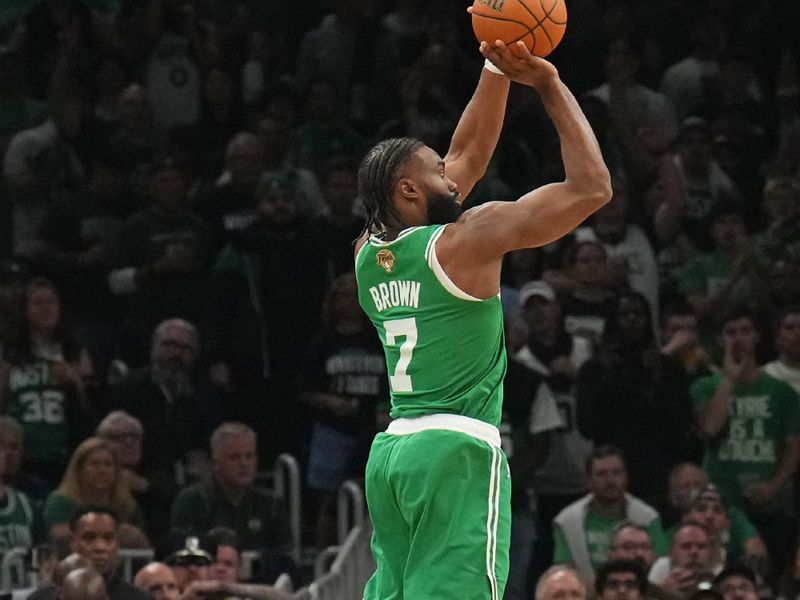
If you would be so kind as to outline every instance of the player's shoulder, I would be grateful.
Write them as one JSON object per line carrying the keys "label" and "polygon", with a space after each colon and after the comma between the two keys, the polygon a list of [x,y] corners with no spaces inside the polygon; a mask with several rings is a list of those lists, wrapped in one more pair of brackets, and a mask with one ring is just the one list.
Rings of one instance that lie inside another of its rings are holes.
{"label": "player's shoulder", "polygon": [[472,208],[467,210],[454,222],[448,225],[442,235],[442,238],[456,239],[469,232],[470,236],[474,235],[474,230],[481,227],[494,219],[501,218],[503,214],[508,208],[513,203],[501,201],[491,201]]}

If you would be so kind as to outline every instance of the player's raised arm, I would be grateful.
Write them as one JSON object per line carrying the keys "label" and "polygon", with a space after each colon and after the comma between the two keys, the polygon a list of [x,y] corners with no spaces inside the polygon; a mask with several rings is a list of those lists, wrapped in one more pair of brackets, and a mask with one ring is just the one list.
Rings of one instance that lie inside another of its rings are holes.
{"label": "player's raised arm", "polygon": [[[449,178],[457,184],[460,192],[459,201],[463,202],[477,182],[485,173],[497,143],[503,124],[510,82],[507,77],[484,68],[473,96],[463,112],[454,132],[448,152],[444,159]],[[490,49],[486,42],[481,42],[481,53],[486,56]]]}
{"label": "player's raised arm", "polygon": [[555,68],[551,63],[530,54],[524,46],[519,46],[524,59],[517,59],[503,46],[487,50],[487,56],[513,80],[531,86],[538,92],[559,136],[566,177],[563,182],[543,186],[528,193],[515,202],[503,202],[491,203],[464,214],[446,242],[445,235],[441,241],[448,247],[452,241],[460,249],[470,249],[472,257],[480,261],[496,261],[505,253],[519,248],[540,246],[559,238],[568,233],[609,200],[611,193],[610,177],[595,136],[573,95],[561,81]]}

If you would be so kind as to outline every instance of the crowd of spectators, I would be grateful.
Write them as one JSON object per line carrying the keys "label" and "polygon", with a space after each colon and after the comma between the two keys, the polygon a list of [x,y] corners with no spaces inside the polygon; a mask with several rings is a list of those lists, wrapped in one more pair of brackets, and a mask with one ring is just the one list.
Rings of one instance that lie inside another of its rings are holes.
{"label": "crowd of spectators", "polygon": [[[283,451],[298,457],[303,475],[303,544],[320,550],[335,542],[335,494],[344,480],[361,478],[370,439],[389,422],[385,366],[379,342],[357,304],[351,247],[363,224],[356,198],[358,161],[371,143],[389,136],[416,136],[442,154],[483,65],[463,3],[410,0],[335,0],[289,3],[266,0],[14,0],[0,5],[0,551],[47,547],[50,574],[30,598],[281,598],[269,584],[284,571],[303,583],[306,573],[292,559],[286,505],[257,481]],[[588,116],[613,177],[613,200],[557,244],[508,254],[501,281],[509,361],[502,435],[514,476],[511,570],[506,599],[584,597],[595,594],[605,600],[750,600],[756,596],[797,600],[800,581],[797,540],[800,500],[800,5],[795,0],[583,0],[569,3],[568,35],[551,58]],[[464,204],[514,199],[527,190],[564,177],[557,136],[533,92],[512,87],[504,130],[487,174]],[[156,558],[126,583],[117,568],[117,548],[152,549]],[[250,584],[238,581],[243,551],[260,553]]]}

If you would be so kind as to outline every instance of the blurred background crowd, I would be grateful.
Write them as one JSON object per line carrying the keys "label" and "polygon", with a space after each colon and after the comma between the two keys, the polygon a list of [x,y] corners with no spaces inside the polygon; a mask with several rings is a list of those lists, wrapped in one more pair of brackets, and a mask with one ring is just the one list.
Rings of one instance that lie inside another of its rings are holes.
{"label": "blurred background crowd", "polygon": [[[385,137],[416,136],[442,154],[483,66],[463,2],[411,0],[333,0],[289,3],[264,0],[5,0],[0,7],[0,420],[0,552],[35,547],[62,563],[31,597],[122,598],[279,597],[269,584],[282,572],[303,583],[309,574],[289,553],[290,535],[284,499],[261,486],[261,476],[282,452],[296,456],[302,472],[304,546],[320,550],[336,541],[336,492],[344,481],[361,478],[371,437],[390,421],[382,347],[358,305],[351,253],[363,223],[357,199],[357,165],[369,145]],[[502,433],[514,476],[511,574],[505,598],[531,599],[537,579],[553,564],[570,564],[608,600],[723,594],[729,577],[762,596],[796,600],[800,589],[798,461],[800,457],[800,7],[796,0],[572,0],[566,38],[551,58],[589,118],[612,174],[613,200],[568,237],[547,247],[513,252],[504,263],[502,291],[509,356]],[[464,203],[509,200],[563,176],[558,139],[534,92],[513,87],[500,142],[487,174]],[[116,568],[117,548],[152,549],[156,560],[126,583]],[[253,589],[233,591],[242,551],[258,552]],[[649,586],[610,584],[616,573],[633,573]]]}

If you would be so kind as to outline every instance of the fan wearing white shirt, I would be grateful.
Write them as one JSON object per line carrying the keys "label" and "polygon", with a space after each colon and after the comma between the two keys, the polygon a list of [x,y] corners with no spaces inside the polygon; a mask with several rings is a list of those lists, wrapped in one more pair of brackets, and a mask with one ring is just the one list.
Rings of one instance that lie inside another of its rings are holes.
{"label": "fan wearing white shirt", "polygon": [[800,304],[784,309],[777,323],[775,341],[778,358],[763,366],[763,370],[769,375],[783,381],[791,386],[800,395]]}

